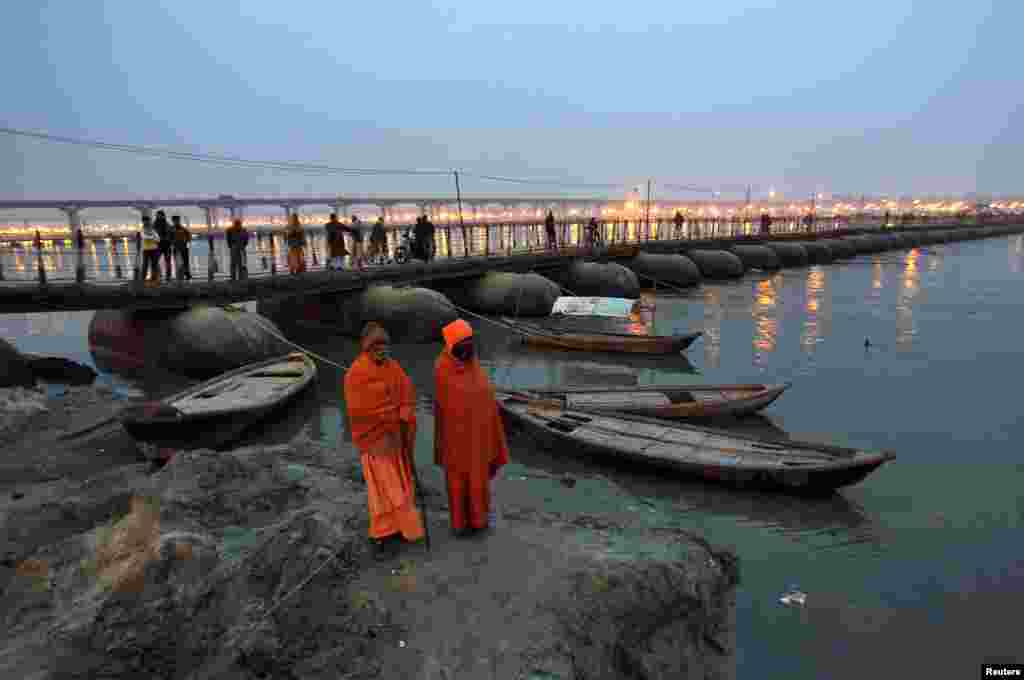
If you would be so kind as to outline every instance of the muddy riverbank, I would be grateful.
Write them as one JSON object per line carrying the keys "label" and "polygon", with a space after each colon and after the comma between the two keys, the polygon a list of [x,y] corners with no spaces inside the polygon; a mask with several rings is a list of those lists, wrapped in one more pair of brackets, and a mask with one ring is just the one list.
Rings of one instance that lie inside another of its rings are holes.
{"label": "muddy riverbank", "polygon": [[[409,545],[391,562],[373,561],[366,538],[365,490],[356,454],[350,445],[327,446],[304,431],[287,444],[178,454],[161,470],[139,459],[135,444],[115,426],[90,427],[120,407],[105,388],[88,387],[52,397],[3,448],[0,490],[0,584],[5,635],[0,665],[2,677],[301,678],[503,678],[734,677],[733,596],[738,577],[737,559],[690,532],[667,528],[632,529],[627,522],[585,513],[550,510],[521,478],[502,477],[494,484],[498,510],[493,531],[472,540],[450,537],[443,488],[424,482],[432,546]],[[587,492],[583,476],[562,487],[566,494]]]}

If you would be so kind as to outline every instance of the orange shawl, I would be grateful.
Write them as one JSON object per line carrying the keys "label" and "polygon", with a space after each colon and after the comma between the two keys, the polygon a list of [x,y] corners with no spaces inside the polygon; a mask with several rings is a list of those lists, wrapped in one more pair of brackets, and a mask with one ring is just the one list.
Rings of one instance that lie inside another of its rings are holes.
{"label": "orange shawl", "polygon": [[463,320],[459,319],[442,329],[446,345],[435,364],[436,395],[435,400],[435,463],[464,473],[479,466],[499,468],[508,462],[508,451],[503,424],[492,384],[475,356],[468,362],[460,362],[451,355],[451,348],[460,341],[473,335],[472,328]]}
{"label": "orange shawl", "polygon": [[402,442],[400,423],[405,422],[414,438],[416,425],[415,404],[415,392],[412,382],[396,360],[390,359],[380,366],[364,350],[345,374],[344,381],[344,392],[353,442],[361,452],[370,453],[380,450],[401,450]]}

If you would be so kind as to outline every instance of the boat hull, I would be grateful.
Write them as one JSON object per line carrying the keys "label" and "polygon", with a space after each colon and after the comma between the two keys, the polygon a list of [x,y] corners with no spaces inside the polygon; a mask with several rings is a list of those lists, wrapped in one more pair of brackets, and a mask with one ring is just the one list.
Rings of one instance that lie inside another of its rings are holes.
{"label": "boat hull", "polygon": [[[573,405],[571,409],[583,412],[613,413],[624,413],[666,419],[689,419],[700,420],[751,415],[767,407],[779,398],[792,384],[787,383],[779,385],[764,385],[754,386],[736,385],[702,386],[698,388],[685,385],[676,386],[659,386],[655,388],[632,391],[628,389],[593,390],[593,393],[629,395],[664,391],[669,393],[678,391],[699,392],[717,391],[722,392],[738,391],[749,392],[749,396],[737,398],[727,398],[720,401],[698,401],[674,403],[662,406],[623,403],[614,407]],[[537,392],[540,398],[563,397],[588,390],[536,390],[524,389],[524,393]]]}
{"label": "boat hull", "polygon": [[308,357],[304,357],[305,376],[278,399],[248,408],[188,414],[174,413],[173,403],[203,390],[211,385],[237,376],[241,377],[267,366],[281,362],[283,358],[255,363],[226,373],[155,402],[123,411],[120,417],[121,425],[135,440],[163,448],[191,449],[202,448],[218,448],[237,439],[249,428],[262,422],[268,417],[285,408],[306,391],[316,378],[315,364]]}
{"label": "boat hull", "polygon": [[[620,447],[589,441],[558,429],[549,427],[533,418],[522,409],[512,407],[502,397],[498,404],[510,427],[522,429],[543,448],[560,451],[570,451],[576,456],[591,457],[612,463],[636,463],[655,468],[669,470],[684,477],[693,478],[744,490],[776,492],[797,495],[828,495],[840,488],[858,483],[895,456],[889,452],[863,453],[845,460],[838,460],[817,464],[792,467],[775,465],[725,465],[687,459],[648,456]],[[724,432],[720,433],[738,441],[751,439]],[[770,443],[785,446],[787,442],[779,441]],[[709,431],[705,428],[691,428],[696,431]]]}
{"label": "boat hull", "polygon": [[667,355],[681,353],[703,334],[699,332],[682,335],[666,336],[653,336],[591,332],[564,332],[548,330],[538,326],[528,325],[505,320],[522,332],[523,342],[530,346],[557,349],[609,353],[627,353]]}

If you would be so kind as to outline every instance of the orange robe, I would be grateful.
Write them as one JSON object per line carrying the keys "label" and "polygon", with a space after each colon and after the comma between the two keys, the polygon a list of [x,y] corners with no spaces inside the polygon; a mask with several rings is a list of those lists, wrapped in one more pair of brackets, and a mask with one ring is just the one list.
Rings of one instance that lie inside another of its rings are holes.
{"label": "orange robe", "polygon": [[[369,537],[377,539],[400,533],[407,540],[416,540],[424,536],[423,524],[415,503],[415,488],[411,463],[416,428],[415,393],[411,380],[397,362],[391,359],[379,366],[364,351],[344,376],[344,391],[352,440],[360,452],[362,467],[367,486],[369,514]],[[400,423],[405,423],[409,429],[409,438],[403,441]]]}
{"label": "orange robe", "polygon": [[450,349],[459,338],[449,343],[435,363],[436,400],[435,405],[435,463],[444,467],[446,472],[451,526],[458,531],[469,527],[480,529],[487,526],[490,507],[490,481],[501,467],[509,462],[506,437],[493,386],[475,357],[467,362],[460,362],[450,355]]}

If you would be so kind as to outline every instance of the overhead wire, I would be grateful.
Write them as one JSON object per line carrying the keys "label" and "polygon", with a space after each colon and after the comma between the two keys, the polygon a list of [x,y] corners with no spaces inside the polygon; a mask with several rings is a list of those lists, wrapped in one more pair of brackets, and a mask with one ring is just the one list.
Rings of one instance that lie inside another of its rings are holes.
{"label": "overhead wire", "polygon": [[[98,140],[60,135],[5,126],[0,126],[0,134],[36,139],[44,141],[140,155],[147,155],[185,161],[199,162],[218,166],[293,172],[317,176],[339,175],[358,177],[389,176],[410,176],[443,177],[452,175],[455,171],[447,169],[385,168],[352,168],[306,162],[247,159],[241,157],[109,142]],[[615,189],[632,185],[628,181],[610,182],[578,182],[559,179],[514,177],[476,172],[459,171],[462,175],[483,181],[566,188]],[[659,183],[658,185],[671,190],[688,191],[714,194],[719,192],[712,188],[672,183]]]}

